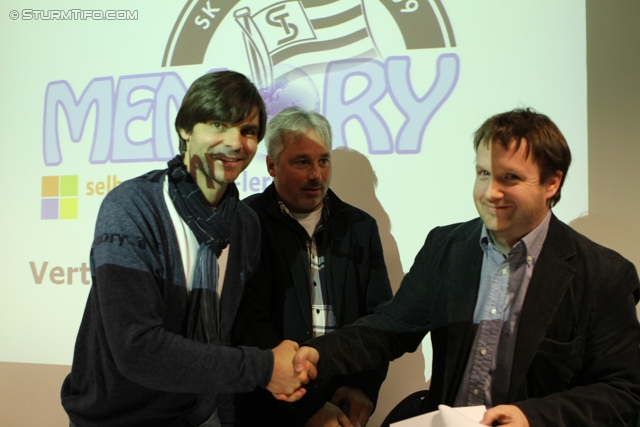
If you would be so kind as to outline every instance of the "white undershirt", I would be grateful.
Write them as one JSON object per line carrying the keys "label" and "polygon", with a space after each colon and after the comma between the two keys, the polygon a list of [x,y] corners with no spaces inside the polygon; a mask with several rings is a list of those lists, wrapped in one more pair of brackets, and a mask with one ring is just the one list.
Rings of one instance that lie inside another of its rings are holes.
{"label": "white undershirt", "polygon": [[[192,287],[192,280],[195,261],[197,252],[200,247],[194,234],[190,229],[187,223],[183,221],[172,202],[169,193],[168,178],[165,176],[164,187],[164,198],[171,218],[174,226],[179,247],[188,290],[190,291]],[[230,245],[223,249],[218,260],[218,272],[219,270],[217,292],[219,297],[221,296],[227,264]]]}
{"label": "white undershirt", "polygon": [[322,214],[322,208],[321,208],[309,213],[298,213],[290,212],[292,217],[298,221],[302,227],[306,230],[310,237],[312,237],[317,225],[321,218]]}

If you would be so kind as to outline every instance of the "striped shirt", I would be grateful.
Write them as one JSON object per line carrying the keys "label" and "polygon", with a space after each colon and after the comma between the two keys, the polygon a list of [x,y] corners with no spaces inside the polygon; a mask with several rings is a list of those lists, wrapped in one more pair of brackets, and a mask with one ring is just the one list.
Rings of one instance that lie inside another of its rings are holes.
{"label": "striped shirt", "polygon": [[325,220],[329,215],[329,200],[325,197],[322,208],[310,213],[292,213],[281,200],[278,201],[281,211],[286,215],[296,220],[306,231],[305,238],[309,260],[309,282],[311,301],[312,329],[314,338],[338,329],[337,321],[334,315],[325,274],[325,265],[322,247],[322,232],[325,228]]}

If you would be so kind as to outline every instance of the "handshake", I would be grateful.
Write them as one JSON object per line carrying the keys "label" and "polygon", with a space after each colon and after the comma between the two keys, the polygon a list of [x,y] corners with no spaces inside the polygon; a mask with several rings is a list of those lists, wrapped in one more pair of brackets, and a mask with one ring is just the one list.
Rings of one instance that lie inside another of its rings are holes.
{"label": "handshake", "polygon": [[298,344],[289,340],[284,340],[276,347],[272,349],[274,357],[274,364],[272,376],[267,388],[272,393],[276,399],[288,402],[294,402],[303,397],[307,390],[301,387],[306,384],[311,380],[317,378],[317,367],[319,359],[319,354],[316,349],[309,347],[304,347],[300,348]]}

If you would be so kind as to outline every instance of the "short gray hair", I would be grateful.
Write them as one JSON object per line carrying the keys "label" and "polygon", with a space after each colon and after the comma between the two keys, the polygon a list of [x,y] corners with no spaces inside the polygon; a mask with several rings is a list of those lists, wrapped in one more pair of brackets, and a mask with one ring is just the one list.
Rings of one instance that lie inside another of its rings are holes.
{"label": "short gray hair", "polygon": [[284,149],[284,145],[286,133],[290,132],[304,134],[310,130],[314,130],[320,137],[331,151],[332,147],[332,134],[331,125],[325,117],[316,111],[308,110],[296,106],[286,108],[271,119],[267,126],[265,140],[268,156],[277,164],[280,156]]}

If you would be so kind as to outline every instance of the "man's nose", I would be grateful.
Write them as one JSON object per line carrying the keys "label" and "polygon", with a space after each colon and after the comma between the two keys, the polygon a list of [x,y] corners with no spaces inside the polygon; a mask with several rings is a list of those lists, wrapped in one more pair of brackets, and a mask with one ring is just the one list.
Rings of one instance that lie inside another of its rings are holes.
{"label": "man's nose", "polygon": [[493,200],[500,200],[503,196],[503,190],[501,185],[497,179],[491,178],[485,190],[485,199],[490,201]]}
{"label": "man's nose", "polygon": [[309,180],[319,180],[321,176],[320,167],[318,164],[313,164],[310,166],[309,175]]}
{"label": "man's nose", "polygon": [[242,140],[243,136],[241,130],[237,128],[233,127],[227,130],[227,134],[225,138],[224,144],[233,150],[238,152],[242,146]]}

